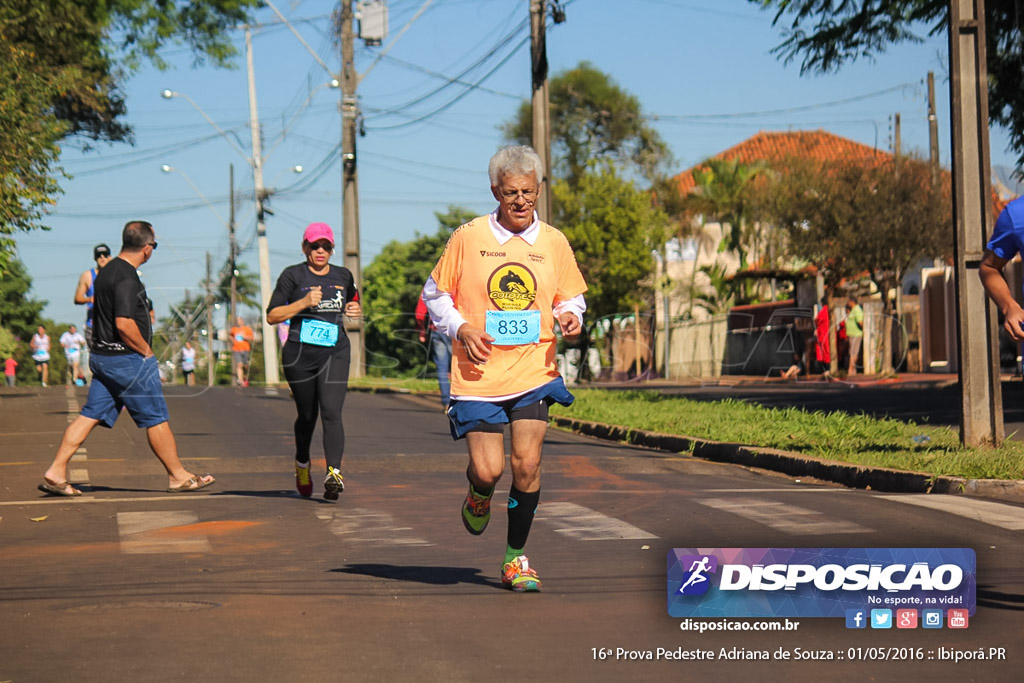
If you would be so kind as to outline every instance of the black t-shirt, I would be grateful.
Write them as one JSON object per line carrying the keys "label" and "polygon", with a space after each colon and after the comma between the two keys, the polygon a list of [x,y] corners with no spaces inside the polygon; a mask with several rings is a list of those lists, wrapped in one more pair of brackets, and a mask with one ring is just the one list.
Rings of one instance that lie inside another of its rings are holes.
{"label": "black t-shirt", "polygon": [[123,259],[118,257],[111,260],[98,274],[94,282],[93,327],[93,352],[102,355],[122,355],[136,352],[124,343],[116,327],[115,318],[120,317],[133,319],[137,325],[140,333],[147,343],[151,343],[152,333],[146,291],[134,265]]}
{"label": "black t-shirt", "polygon": [[359,296],[352,273],[345,267],[330,265],[328,273],[322,276],[314,274],[304,262],[287,268],[281,273],[267,309],[268,313],[273,308],[290,304],[303,298],[313,286],[321,286],[322,298],[318,306],[305,309],[291,318],[288,343],[299,343],[303,321],[308,319],[324,321],[338,326],[338,339],[333,349],[347,348],[349,343],[343,325],[343,312],[346,304],[353,301],[359,301]]}

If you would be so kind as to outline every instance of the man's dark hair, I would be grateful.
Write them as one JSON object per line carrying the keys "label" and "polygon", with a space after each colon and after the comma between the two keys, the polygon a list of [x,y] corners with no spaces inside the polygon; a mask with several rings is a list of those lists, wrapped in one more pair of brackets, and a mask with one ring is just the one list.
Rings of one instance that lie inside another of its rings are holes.
{"label": "man's dark hair", "polygon": [[132,220],[125,224],[122,234],[122,251],[133,252],[141,251],[145,246],[153,241],[155,235],[152,225],[146,221],[136,220]]}

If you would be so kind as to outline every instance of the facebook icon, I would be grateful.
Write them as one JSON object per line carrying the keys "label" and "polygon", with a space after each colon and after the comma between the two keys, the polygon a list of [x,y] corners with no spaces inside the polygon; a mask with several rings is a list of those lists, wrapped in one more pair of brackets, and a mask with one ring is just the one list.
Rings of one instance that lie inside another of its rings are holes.
{"label": "facebook icon", "polygon": [[846,609],[846,627],[854,629],[864,629],[867,625],[866,611],[863,609]]}

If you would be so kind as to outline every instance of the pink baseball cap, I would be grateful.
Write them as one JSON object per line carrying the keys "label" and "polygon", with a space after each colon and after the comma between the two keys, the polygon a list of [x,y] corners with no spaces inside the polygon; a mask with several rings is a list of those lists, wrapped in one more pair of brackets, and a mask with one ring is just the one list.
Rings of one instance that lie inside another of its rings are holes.
{"label": "pink baseball cap", "polygon": [[335,244],[334,235],[332,229],[328,224],[320,222],[316,222],[308,225],[303,236],[303,240],[310,243],[314,243],[320,240],[327,240],[333,245]]}

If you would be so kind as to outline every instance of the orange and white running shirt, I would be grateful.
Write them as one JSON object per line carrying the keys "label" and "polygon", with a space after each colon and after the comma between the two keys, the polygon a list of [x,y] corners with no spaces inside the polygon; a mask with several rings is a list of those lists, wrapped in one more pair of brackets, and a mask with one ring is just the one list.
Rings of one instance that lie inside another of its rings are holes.
{"label": "orange and white running shirt", "polygon": [[[553,308],[583,294],[587,287],[565,235],[553,227],[537,221],[520,235],[513,234],[498,225],[492,215],[477,218],[455,230],[431,275],[438,291],[450,295],[456,310],[469,325],[483,330],[487,329],[488,311],[492,311],[492,321],[530,315],[531,310],[539,312],[539,334],[533,330],[535,341],[504,345],[492,344],[490,357],[482,365],[470,361],[462,344],[455,339],[453,346],[454,360],[451,377],[451,396],[462,398],[510,397],[535,389],[558,377]],[[448,332],[454,337],[456,329]]]}

